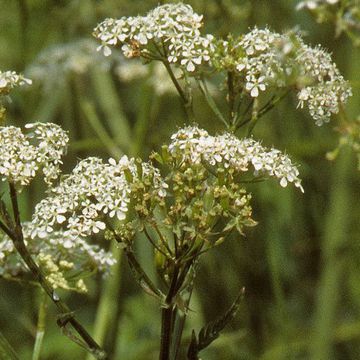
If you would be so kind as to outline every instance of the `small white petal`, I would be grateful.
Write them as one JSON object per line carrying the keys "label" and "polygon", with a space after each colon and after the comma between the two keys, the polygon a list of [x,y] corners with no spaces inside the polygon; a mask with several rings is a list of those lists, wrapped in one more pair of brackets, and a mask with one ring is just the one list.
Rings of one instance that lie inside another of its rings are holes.
{"label": "small white petal", "polygon": [[104,56],[108,57],[109,56],[110,56],[112,52],[110,48],[111,47],[105,46],[103,48],[103,52]]}
{"label": "small white petal", "polygon": [[190,61],[189,61],[186,67],[187,71],[192,72],[195,70],[195,65]]}
{"label": "small white petal", "polygon": [[66,217],[60,214],[58,215],[57,215],[56,219],[57,223],[61,224],[62,223],[66,220]]}
{"label": "small white petal", "polygon": [[253,97],[258,97],[259,93],[258,87],[255,86],[251,91],[250,95]]}
{"label": "small white petal", "polygon": [[288,182],[287,183],[287,179],[284,177],[280,180],[280,184],[282,187],[286,187]]}

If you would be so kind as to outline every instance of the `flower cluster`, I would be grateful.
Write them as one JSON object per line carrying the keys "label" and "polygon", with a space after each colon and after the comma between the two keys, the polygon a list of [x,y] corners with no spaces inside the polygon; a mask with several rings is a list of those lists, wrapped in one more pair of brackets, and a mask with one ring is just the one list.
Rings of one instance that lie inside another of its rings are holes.
{"label": "flower cluster", "polygon": [[105,20],[96,27],[94,31],[94,36],[102,42],[101,48],[106,56],[111,54],[111,46],[115,46],[120,45],[124,55],[129,58],[142,56],[147,59],[156,59],[160,56],[164,57],[169,63],[173,63],[181,66],[189,72],[194,72],[199,65],[210,62],[210,55],[212,51],[213,36],[209,35],[205,36],[201,36],[200,31],[202,24],[202,16],[195,13],[190,5],[180,3],[161,5],[149,12],[146,16],[124,17],[117,19],[110,18]]}
{"label": "flower cluster", "polygon": [[235,228],[240,234],[244,234],[244,228],[253,226],[257,224],[252,218],[252,209],[250,203],[251,197],[237,180],[232,171],[222,172],[220,168],[215,176],[204,164],[190,161],[183,161],[182,153],[172,152],[169,159],[172,164],[172,170],[169,184],[173,197],[163,222],[175,235],[178,239],[185,238],[179,247],[191,247],[195,243],[204,241],[211,247],[223,242],[223,235]]}
{"label": "flower cluster", "polygon": [[243,55],[236,62],[235,66],[237,71],[241,74],[243,73],[246,81],[245,89],[249,92],[252,97],[258,97],[259,91],[264,91],[268,85],[273,85],[276,87],[284,87],[286,84],[284,77],[289,77],[293,69],[291,67],[291,57],[289,56],[293,50],[293,45],[291,39],[286,35],[271,32],[269,29],[259,29],[255,28],[243,37],[236,46],[243,50]]}
{"label": "flower cluster", "polygon": [[194,126],[181,129],[172,136],[172,141],[169,146],[169,153],[176,154],[181,158],[181,161],[195,163],[206,163],[211,166],[227,171],[232,170],[238,173],[247,172],[251,165],[254,177],[265,176],[269,176],[279,178],[281,187],[286,187],[289,181],[302,190],[301,181],[298,177],[299,173],[298,169],[292,163],[288,156],[275,149],[266,149],[258,142],[250,138],[240,139],[236,138],[233,134],[227,133],[216,136],[211,136],[204,130]]}
{"label": "flower cluster", "polygon": [[48,233],[52,233],[58,227],[65,227],[64,235],[72,239],[97,233],[106,228],[110,218],[116,217],[119,221],[125,220],[131,199],[130,195],[133,191],[133,186],[151,187],[153,192],[148,196],[153,199],[166,197],[166,186],[157,170],[148,163],[141,163],[123,156],[118,163],[112,158],[105,164],[101,159],[93,157],[80,161],[71,174],[63,178],[59,185],[50,189],[50,194],[36,206],[33,218],[33,228],[32,237],[46,237]]}
{"label": "flower cluster", "polygon": [[309,81],[309,85],[303,87],[298,94],[299,106],[303,107],[304,102],[306,102],[310,113],[317,125],[322,125],[323,122],[328,122],[331,115],[338,112],[341,103],[345,103],[348,97],[352,95],[351,89],[346,82],[333,62],[330,55],[319,46],[315,48],[302,44],[297,56],[300,67],[302,77]]}
{"label": "flower cluster", "polygon": [[29,79],[20,74],[18,74],[14,71],[6,71],[4,72],[0,71],[0,95],[7,95],[11,90],[12,89],[18,86],[29,85],[33,82]]}
{"label": "flower cluster", "polygon": [[218,69],[229,69],[235,71],[240,82],[251,97],[255,98],[259,96],[260,92],[271,86],[276,89],[286,88],[297,88],[300,108],[306,103],[310,113],[318,126],[329,121],[331,115],[339,111],[340,104],[344,103],[351,94],[351,89],[333,62],[329,53],[318,46],[313,48],[305,44],[299,35],[293,33],[285,34],[272,33],[269,29],[259,29],[255,28],[236,42],[221,41],[218,46],[220,50],[216,63]]}
{"label": "flower cluster", "polygon": [[[49,236],[45,238],[36,237],[29,239],[32,232],[32,225],[26,222],[23,227],[24,236],[28,251],[33,257],[36,262],[40,264],[48,280],[55,289],[59,288],[84,292],[87,290],[86,286],[83,279],[88,276],[97,272],[108,273],[110,269],[116,262],[111,253],[105,251],[98,246],[88,244],[84,239],[78,238],[75,242],[66,237],[63,232],[59,231],[54,232]],[[12,241],[5,235],[0,240],[0,276],[6,278],[12,279],[17,278],[25,279],[30,272],[17,253]]]}
{"label": "flower cluster", "polygon": [[120,45],[126,57],[142,57],[148,60],[159,60],[179,65],[190,74],[197,71],[199,65],[208,65],[219,71],[230,71],[235,74],[236,88],[245,90],[252,98],[256,98],[268,88],[279,89],[297,89],[300,108],[306,103],[317,125],[328,122],[331,115],[339,111],[340,104],[345,102],[351,94],[351,90],[333,62],[330,55],[319,47],[313,48],[305,44],[299,35],[292,32],[283,34],[272,32],[268,29],[255,28],[238,39],[216,40],[212,35],[202,36],[200,30],[202,23],[202,16],[195,13],[189,5],[180,3],[160,6],[149,12],[146,16],[126,17],[117,20],[107,19],[96,27],[94,36],[101,40],[105,56],[111,53],[110,47]]}
{"label": "flower cluster", "polygon": [[62,162],[61,158],[65,154],[68,141],[68,134],[56,124],[48,123],[32,123],[26,125],[26,135],[19,128],[12,126],[4,127],[0,127],[0,176],[5,179],[18,185],[28,185],[35,176],[38,170],[42,168],[45,182],[49,184],[58,177],[60,171],[59,167]]}

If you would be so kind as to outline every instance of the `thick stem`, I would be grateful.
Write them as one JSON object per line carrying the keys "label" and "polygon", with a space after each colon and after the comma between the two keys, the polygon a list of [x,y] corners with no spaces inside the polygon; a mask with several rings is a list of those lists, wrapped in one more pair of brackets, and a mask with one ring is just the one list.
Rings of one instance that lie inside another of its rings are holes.
{"label": "thick stem", "polygon": [[40,298],[41,296],[39,307],[38,318],[36,335],[33,353],[32,358],[32,360],[39,360],[45,331],[46,320],[47,304],[47,295],[42,289],[41,291]]}
{"label": "thick stem", "polygon": [[177,285],[179,272],[179,266],[175,265],[174,271],[169,289],[162,312],[161,340],[160,349],[160,353],[159,360],[170,360],[170,351],[172,338],[173,320],[175,319],[176,311],[174,308],[173,300],[176,294]]}
{"label": "thick stem", "polygon": [[172,307],[168,307],[170,308],[163,308],[162,311],[162,315],[161,336],[160,355],[159,359],[162,360],[169,360],[170,358],[170,354],[171,334],[173,315],[173,311]]}
{"label": "thick stem", "polygon": [[35,262],[28,251],[25,245],[21,223],[20,219],[20,215],[17,198],[17,193],[14,184],[9,183],[10,191],[10,195],[13,211],[15,223],[15,228],[11,230],[7,228],[4,224],[0,223],[1,228],[11,239],[17,251],[47,295],[48,295],[61,313],[66,316],[66,321],[58,321],[58,323],[61,327],[65,327],[69,323],[72,325],[86,345],[85,347],[98,359],[106,359],[105,353],[95,341],[77,320],[65,303],[63,302],[47,280],[45,275],[40,268]]}

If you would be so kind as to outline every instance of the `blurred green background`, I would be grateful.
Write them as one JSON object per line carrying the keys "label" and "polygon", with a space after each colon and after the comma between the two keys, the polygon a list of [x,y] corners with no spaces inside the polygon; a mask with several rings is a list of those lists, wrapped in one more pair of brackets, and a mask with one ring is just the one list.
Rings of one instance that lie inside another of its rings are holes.
{"label": "blurred green background", "polygon": [[[299,163],[305,191],[304,195],[290,187],[283,190],[271,182],[249,187],[253,195],[254,217],[259,223],[245,238],[232,238],[202,259],[188,322],[187,334],[220,315],[229,307],[240,287],[246,286],[246,295],[236,318],[217,341],[201,355],[203,359],[260,359],[264,360],[281,359],[360,359],[360,180],[355,154],[345,148],[334,162],[326,161],[325,154],[337,147],[336,118],[319,129],[307,113],[295,109],[296,99],[289,97],[264,117],[255,130],[254,136],[265,144],[285,151]],[[124,153],[145,158],[154,149],[158,149],[184,121],[184,113],[178,98],[163,82],[163,73],[155,66],[134,66],[116,54],[107,60],[95,51],[96,45],[91,38],[92,30],[103,18],[142,14],[159,4],[158,0],[0,0],[0,70],[15,70],[33,78],[33,86],[16,91],[9,106],[8,119],[10,123],[19,126],[32,121],[56,122],[69,131],[71,140],[69,151],[64,163],[65,170],[69,172],[79,159],[87,156],[118,157]],[[106,348],[113,359],[157,359],[160,326],[159,307],[155,300],[145,295],[132,279],[126,263],[121,261],[120,250],[114,248],[120,260],[111,278],[94,280],[88,295],[63,294],[82,322]],[[306,12],[295,12],[296,1],[282,0],[198,0],[189,2],[198,13],[204,14],[206,32],[224,36],[229,32],[240,34],[256,25],[280,32],[297,26],[306,32],[305,41],[313,45],[320,43],[331,52],[342,73],[352,84],[354,94],[346,110],[350,119],[360,114],[360,50],[354,48],[346,37],[335,38],[332,25],[317,25]],[[38,289],[0,279],[0,330],[22,359],[30,359],[35,336],[39,293]],[[57,312],[50,304],[42,359],[87,359],[85,352],[62,335],[55,322]],[[21,195],[23,220],[29,220],[34,205],[44,196],[43,185],[39,181]],[[195,92],[195,111],[198,124],[213,133],[217,130],[211,111]],[[139,238],[138,251],[145,266],[152,270],[152,251]],[[111,245],[100,238],[95,240],[107,248]]]}

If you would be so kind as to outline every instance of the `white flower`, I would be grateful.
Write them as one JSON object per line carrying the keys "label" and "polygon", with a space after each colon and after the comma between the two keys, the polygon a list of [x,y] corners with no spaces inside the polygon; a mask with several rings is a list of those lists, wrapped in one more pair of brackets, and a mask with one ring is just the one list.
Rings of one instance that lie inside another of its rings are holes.
{"label": "white flower", "polygon": [[23,134],[20,128],[11,126],[5,127],[0,127],[0,174],[4,181],[6,179],[20,185],[28,185],[35,176],[38,170],[42,168],[45,182],[49,184],[58,177],[60,171],[59,167],[62,163],[61,159],[66,151],[68,140],[67,133],[56,124],[48,123],[32,123],[25,126],[27,130],[26,134]]}
{"label": "white flower", "polygon": [[[63,232],[56,231],[43,237],[32,236],[33,231],[33,227],[31,223],[23,223],[23,229],[24,237],[28,250],[32,256],[41,266],[47,278],[51,283],[54,288],[59,288],[78,291],[87,291],[83,283],[80,287],[76,276],[74,280],[74,273],[79,273],[98,272],[108,273],[116,261],[110,252],[106,252],[97,245],[88,244],[83,238],[71,239]],[[13,242],[5,235],[0,236],[0,276],[13,278],[23,276],[29,271],[21,259],[13,245]]]}
{"label": "white flower", "polygon": [[29,79],[24,77],[24,76],[13,71],[6,71],[4,72],[0,71],[0,95],[2,94],[6,94],[12,89],[17,86],[30,85],[32,84],[32,80]]}
{"label": "white flower", "polygon": [[128,17],[123,17],[119,19],[106,19],[95,28],[94,32],[94,36],[102,42],[101,48],[105,55],[109,55],[111,51],[110,47],[120,45],[122,51],[125,56],[129,58],[145,55],[149,59],[149,50],[154,46],[149,46],[150,42],[165,50],[169,62],[182,66],[187,71],[191,73],[195,71],[197,66],[208,63],[210,64],[210,56],[213,50],[213,45],[214,37],[211,35],[201,36],[199,29],[202,27],[202,16],[195,13],[190,5],[180,3],[176,4],[167,4],[159,6],[151,11],[146,16]]}
{"label": "white flower", "polygon": [[[106,229],[106,217],[112,218],[116,216],[119,221],[125,221],[132,193],[132,182],[136,179],[145,183],[152,187],[154,193],[160,197],[165,197],[167,186],[162,179],[158,170],[147,163],[138,164],[135,159],[129,159],[124,155],[118,162],[111,158],[105,164],[101,159],[93,157],[80,161],[71,174],[63,178],[58,186],[51,188],[49,196],[36,205],[35,211],[32,222],[33,226],[32,237],[52,232],[57,228],[65,228],[64,235],[74,239],[80,236],[90,236]],[[137,173],[140,165],[141,174]],[[129,175],[133,180],[129,181]]]}
{"label": "white flower", "polygon": [[[342,76],[328,53],[320,47],[311,47],[305,44],[299,35],[280,34],[274,33],[267,29],[262,30],[255,28],[242,37],[235,47],[242,50],[238,59],[235,58],[235,68],[239,75],[239,79],[244,82],[244,87],[249,93],[251,97],[258,97],[261,91],[265,91],[271,83],[276,89],[288,86],[294,89],[294,80],[298,89],[298,107],[303,108],[306,104],[316,124],[320,125],[330,120],[330,115],[338,112],[341,103],[346,102],[351,93],[351,89]],[[297,75],[295,81],[293,74]]]}
{"label": "white flower", "polygon": [[260,77],[256,79],[254,76],[249,75],[245,78],[247,79],[246,87],[245,85],[246,90],[250,92],[251,97],[258,97],[259,93],[259,90],[264,91],[265,91],[266,87],[264,83],[263,83],[265,78],[264,76],[260,76]]}
{"label": "white flower", "polygon": [[300,64],[301,76],[308,79],[311,83],[308,87],[302,88],[298,94],[299,106],[302,107],[307,103],[310,114],[314,119],[317,125],[321,125],[325,122],[329,122],[331,114],[338,113],[340,104],[345,102],[352,94],[351,88],[340,73],[336,66],[333,62],[330,55],[320,47],[312,48],[302,43],[297,56],[297,60]]}
{"label": "white flower", "polygon": [[172,155],[190,163],[198,164],[205,162],[212,166],[221,167],[225,169],[232,169],[237,172],[245,172],[249,171],[249,167],[252,166],[254,176],[269,176],[278,178],[282,187],[286,186],[288,182],[292,183],[303,191],[301,181],[298,177],[299,173],[298,169],[292,163],[288,156],[275,149],[266,149],[258,142],[250,138],[240,139],[236,138],[233,134],[225,133],[223,135],[213,136],[209,135],[206,131],[195,126],[181,129],[171,137],[172,141],[169,146],[169,150]]}

